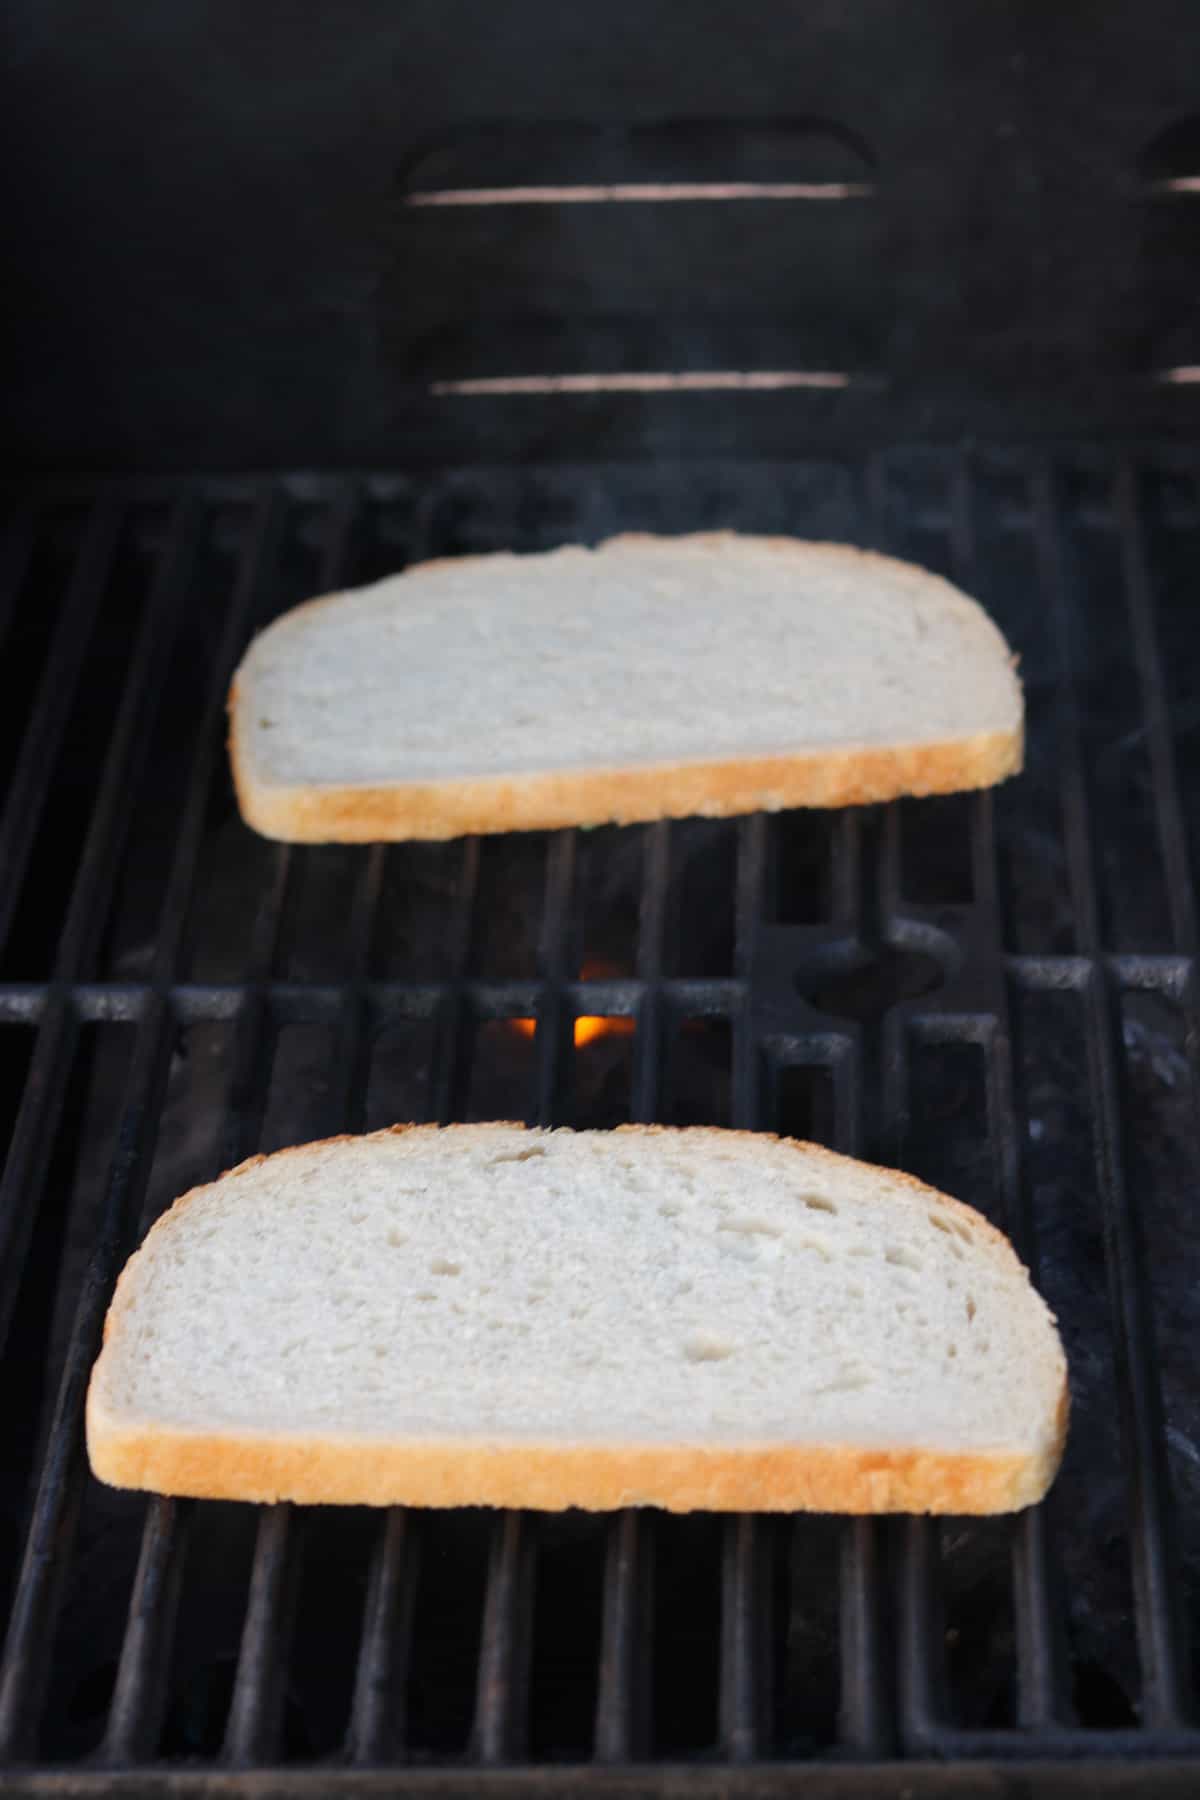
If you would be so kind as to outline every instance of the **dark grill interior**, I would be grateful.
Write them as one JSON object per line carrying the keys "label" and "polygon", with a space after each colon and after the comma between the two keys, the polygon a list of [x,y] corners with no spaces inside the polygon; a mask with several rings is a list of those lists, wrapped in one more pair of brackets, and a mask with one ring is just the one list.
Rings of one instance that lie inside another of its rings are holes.
{"label": "dark grill interior", "polygon": [[[0,1598],[10,1617],[0,1685],[0,1753],[28,1792],[368,1790],[384,1765],[390,1791],[668,1792],[686,1778],[694,1792],[878,1793],[881,1763],[912,1794],[996,1792],[1036,1771],[1040,1792],[1133,1791],[1153,1756],[1158,1791],[1193,1792],[1199,1773],[1193,1652],[1200,1587],[1200,1398],[1195,1375],[1199,1249],[1194,870],[1200,824],[1200,649],[1194,610],[1200,507],[1195,460],[1169,449],[1058,453],[899,451],[856,460],[464,469],[438,478],[318,476],[31,485],[11,491],[3,544],[4,744],[13,771],[0,827],[0,1045],[8,1152],[0,1200],[5,1455],[0,1463]],[[175,1194],[256,1150],[400,1120],[497,1117],[592,1126],[653,1119],[779,1129],[898,1164],[963,1195],[1011,1233],[1059,1317],[1071,1363],[1075,1418],[1064,1470],[1047,1506],[1017,1520],[906,1521],[328,1511],[151,1501],[102,1489],[87,1476],[80,1428],[86,1380],[120,1262]],[[952,575],[983,600],[1020,653],[1029,711],[1028,771],[996,793],[868,810],[382,848],[286,849],[255,839],[237,821],[222,748],[227,677],[252,629],[298,599],[427,555],[721,525],[875,544]],[[575,1035],[577,1017],[623,1020],[622,1029]]]}

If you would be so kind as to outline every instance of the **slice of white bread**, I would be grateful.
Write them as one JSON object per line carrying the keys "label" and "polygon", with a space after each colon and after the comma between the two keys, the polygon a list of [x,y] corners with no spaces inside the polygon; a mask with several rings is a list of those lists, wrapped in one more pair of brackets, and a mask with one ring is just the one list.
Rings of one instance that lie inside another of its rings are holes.
{"label": "slice of white bread", "polygon": [[903,562],[844,546],[718,533],[677,538],[626,535],[591,550],[574,546],[539,555],[496,554],[427,563],[363,589],[304,604],[279,618],[250,645],[230,690],[230,750],[239,804],[246,822],[269,837],[309,842],[451,837],[462,834],[848,804],[987,786],[1019,770],[1023,751],[1023,697],[1005,640],[979,606],[940,578]]}
{"label": "slice of white bread", "polygon": [[252,1161],[176,1201],[123,1271],[88,1396],[88,1446],[94,1473],[113,1485],[237,1500],[606,1509],[646,1503],[672,1509],[985,1512],[1019,1509],[1043,1495],[1059,1464],[1067,1418],[1066,1365],[1053,1321],[1005,1238],[972,1210],[910,1178],[800,1143],[742,1132],[627,1127],[613,1132],[536,1131],[500,1124],[410,1128],[313,1144]]}

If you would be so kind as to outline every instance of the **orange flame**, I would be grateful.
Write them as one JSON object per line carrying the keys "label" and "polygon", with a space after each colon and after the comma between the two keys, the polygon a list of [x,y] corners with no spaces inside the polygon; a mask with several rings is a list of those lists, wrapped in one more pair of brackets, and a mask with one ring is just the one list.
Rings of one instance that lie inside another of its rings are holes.
{"label": "orange flame", "polygon": [[[574,1022],[574,1046],[579,1049],[601,1038],[633,1035],[635,1028],[634,1020],[626,1016],[588,1016],[578,1016]],[[615,965],[596,959],[589,959],[582,965],[581,978],[586,980],[618,978],[626,972]],[[526,1038],[533,1038],[536,1032],[536,1021],[531,1018],[512,1018],[509,1023],[513,1030]]]}

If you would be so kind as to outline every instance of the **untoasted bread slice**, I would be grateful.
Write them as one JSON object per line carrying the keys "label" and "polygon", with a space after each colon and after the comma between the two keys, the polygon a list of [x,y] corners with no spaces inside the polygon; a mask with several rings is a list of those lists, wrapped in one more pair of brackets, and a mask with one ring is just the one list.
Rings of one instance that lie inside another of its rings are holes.
{"label": "untoasted bread slice", "polygon": [[1020,769],[1023,745],[1023,699],[1006,643],[980,606],[940,578],[903,562],[843,546],[717,533],[678,538],[626,535],[593,550],[571,547],[540,555],[499,554],[428,563],[367,588],[308,603],[277,619],[249,648],[230,691],[230,749],[239,804],[246,822],[269,837],[310,842],[414,838],[867,802],[990,785]]}
{"label": "untoasted bread slice", "polygon": [[1067,1417],[1066,1365],[1052,1319],[1004,1237],[973,1211],[909,1178],[806,1145],[747,1133],[629,1127],[613,1132],[544,1132],[506,1125],[408,1128],[315,1144],[254,1160],[176,1202],[124,1269],[87,1399],[88,1445],[94,1473],[113,1485],[240,1500],[557,1508],[786,1509],[984,1513],[1021,1508],[1042,1496],[1059,1463]]}

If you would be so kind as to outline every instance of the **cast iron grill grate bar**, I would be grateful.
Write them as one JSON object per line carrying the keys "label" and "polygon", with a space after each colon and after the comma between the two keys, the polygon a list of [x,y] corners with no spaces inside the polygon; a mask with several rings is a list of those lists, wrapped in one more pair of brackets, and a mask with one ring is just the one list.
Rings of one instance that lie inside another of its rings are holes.
{"label": "cast iron grill grate bar", "polygon": [[188,1536],[194,1510],[193,1502],[159,1497],[149,1500],[138,1565],[100,1760],[118,1766],[151,1760],[157,1753],[166,1697],[173,1633]]}
{"label": "cast iron grill grate bar", "polygon": [[[463,1115],[475,1034],[484,1020],[537,1017],[530,1117],[549,1124],[571,1117],[576,1075],[572,1022],[583,1013],[634,1016],[630,1116],[661,1118],[668,1042],[686,1018],[723,1018],[732,1025],[731,1122],[750,1129],[775,1123],[764,1115],[764,1047],[752,1001],[755,935],[764,916],[774,823],[760,818],[739,823],[734,961],[729,977],[665,974],[664,941],[672,919],[672,826],[644,828],[634,975],[581,981],[575,832],[547,837],[536,975],[506,982],[472,972],[481,845],[462,843],[447,913],[444,974],[429,982],[377,978],[371,953],[392,852],[355,851],[343,979],[290,979],[277,971],[280,937],[297,901],[307,853],[273,849],[244,981],[192,981],[183,955],[210,792],[220,767],[224,683],[257,614],[281,603],[276,552],[287,506],[319,502],[326,536],[322,585],[335,587],[371,483],[304,479],[304,483],[240,481],[153,492],[173,505],[113,725],[55,968],[49,980],[0,982],[0,1018],[36,1028],[34,1055],[0,1195],[0,1228],[26,1229],[42,1191],[80,1024],[113,1018],[137,1027],[99,1252],[83,1288],[43,1463],[0,1676],[0,1757],[35,1755],[47,1670],[84,1482],[80,1423],[84,1386],[114,1274],[137,1232],[177,1027],[212,1019],[233,1024],[233,1067],[222,1161],[236,1161],[259,1144],[266,1112],[272,1045],[281,1025],[310,1022],[330,1028],[333,1108],[349,1129],[362,1128],[375,1034],[394,1020],[422,1021],[431,1031],[429,1114],[446,1122]],[[1042,1509],[1013,1524],[1016,1729],[966,1730],[953,1725],[945,1691],[936,1533],[928,1525],[846,1521],[841,1531],[839,1747],[860,1758],[889,1755],[894,1679],[906,1750],[960,1758],[1195,1752],[1149,1292],[1120,1157],[1119,992],[1146,988],[1191,1007],[1194,931],[1188,857],[1136,467],[1125,463],[1113,478],[1109,512],[1119,539],[1172,927],[1172,951],[1149,954],[1104,949],[1065,614],[1071,603],[1060,558],[1062,507],[1049,472],[1032,472],[1034,535],[1063,657],[1065,818],[1078,949],[1056,956],[1004,948],[998,901],[994,809],[990,795],[971,802],[974,908],[1001,996],[962,1025],[982,1049],[996,1194],[1025,1257],[1034,1246],[1031,1200],[1022,1172],[1006,992],[1069,991],[1083,1010],[1124,1404],[1145,1724],[1114,1732],[1075,1727],[1067,1707],[1052,1512]],[[149,979],[93,979],[92,965],[132,823],[124,799],[138,781],[206,506],[215,500],[253,509],[195,749]],[[98,1764],[113,1772],[150,1764],[159,1753],[181,1575],[197,1510],[185,1502],[149,1501]],[[372,1544],[344,1742],[347,1776],[413,1756],[405,1715],[414,1599],[421,1576],[415,1520],[398,1508],[380,1516]],[[650,1668],[656,1536],[671,1526],[631,1510],[606,1525],[592,1743],[596,1763],[624,1765],[655,1754]],[[483,1591],[470,1754],[480,1778],[527,1756],[538,1520],[511,1512],[495,1518]],[[770,1520],[735,1517],[721,1526],[718,1749],[728,1764],[779,1753],[773,1727],[772,1566],[784,1544]],[[262,1510],[222,1756],[228,1774],[277,1761],[303,1550],[303,1513]],[[896,1019],[803,1047],[832,1071],[838,1147],[886,1155],[902,1148],[909,1091],[905,1022]],[[868,942],[905,909],[899,889],[900,813],[843,816],[832,823],[832,916],[848,935]],[[66,605],[95,621],[137,485],[113,488],[86,520]],[[972,586],[977,478],[965,462],[947,467],[950,550],[961,580]],[[48,794],[28,750],[20,766],[34,824],[8,812],[22,866]],[[36,729],[51,758],[70,716],[45,680],[34,701]],[[886,1595],[893,1548],[899,1576],[897,1664],[886,1662]],[[437,552],[429,527],[441,489],[431,483],[417,509],[413,553]],[[46,662],[69,689],[79,680],[58,628]],[[6,570],[22,580],[29,547],[14,528]]]}
{"label": "cast iron grill grate bar", "polygon": [[368,1584],[346,1752],[353,1764],[367,1765],[398,1761],[405,1749],[405,1695],[420,1544],[415,1516],[396,1506],[386,1512],[376,1542]]}
{"label": "cast iron grill grate bar", "polygon": [[1197,948],[1195,897],[1182,815],[1170,717],[1154,615],[1137,470],[1127,458],[1119,465],[1112,508],[1120,533],[1123,573],[1151,765],[1156,819],[1175,949],[1192,956]]}

